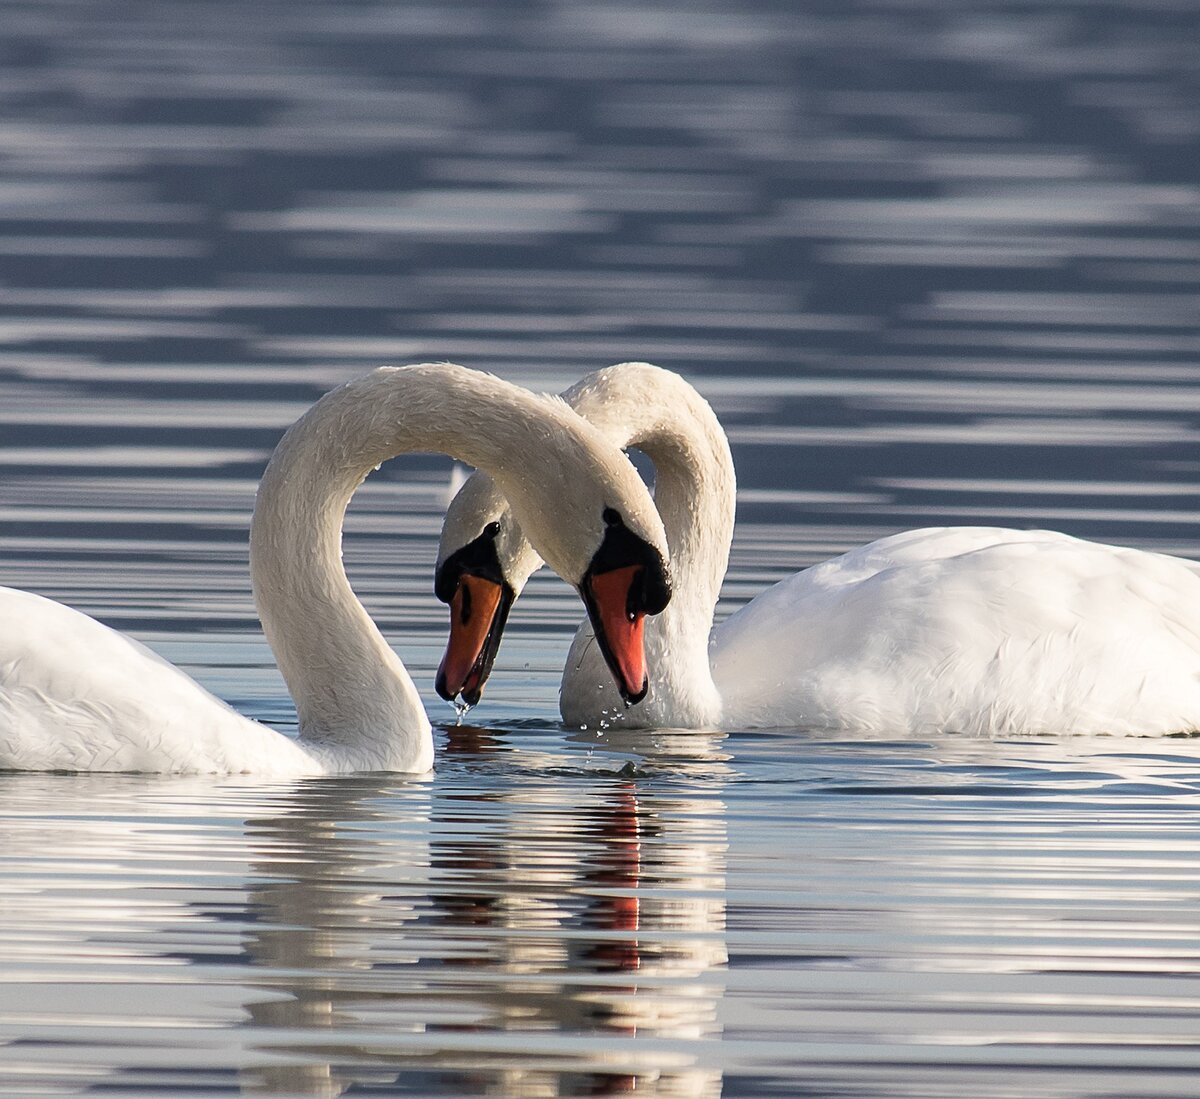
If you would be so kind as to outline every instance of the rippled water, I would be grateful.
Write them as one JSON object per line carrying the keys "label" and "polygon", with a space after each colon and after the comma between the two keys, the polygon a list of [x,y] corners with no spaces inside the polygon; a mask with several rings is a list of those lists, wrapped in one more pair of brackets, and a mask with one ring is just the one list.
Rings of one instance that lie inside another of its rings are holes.
{"label": "rippled water", "polygon": [[[885,532],[940,522],[1037,526],[1199,557],[1200,117],[1196,89],[1200,13],[1186,0],[1111,3],[915,0],[446,4],[15,1],[0,5],[0,580],[63,599],[139,636],[249,714],[290,728],[295,717],[252,614],[244,536],[257,475],[282,428],[329,386],[379,363],[451,358],[547,390],[621,359],[646,359],[684,372],[712,402],[731,436],[741,489],[724,613],[791,571]],[[167,1093],[764,1096],[1192,1096],[1200,1092],[1200,740],[834,741],[812,730],[680,736],[569,732],[556,723],[556,682],[579,603],[560,581],[539,574],[516,610],[484,704],[459,728],[431,688],[446,621],[430,590],[435,539],[452,470],[441,458],[388,463],[354,501],[345,548],[352,580],[445,721],[430,779],[342,778],[279,787],[242,780],[0,775],[0,1082],[9,1093]]]}

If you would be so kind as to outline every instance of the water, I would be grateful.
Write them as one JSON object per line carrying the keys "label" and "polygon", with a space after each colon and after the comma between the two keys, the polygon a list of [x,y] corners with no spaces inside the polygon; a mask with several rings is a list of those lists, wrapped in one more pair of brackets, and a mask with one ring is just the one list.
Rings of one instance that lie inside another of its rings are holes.
{"label": "water", "polygon": [[[0,576],[127,628],[251,715],[292,729],[295,716],[254,621],[244,535],[258,474],[281,429],[328,387],[379,363],[453,359],[552,391],[609,362],[641,358],[684,372],[712,402],[731,436],[740,482],[738,526],[722,614],[795,569],[886,532],[941,522],[1042,527],[1199,557],[1200,117],[1195,98],[1197,10],[1183,0],[1102,4],[927,0],[783,3],[236,4],[41,0],[0,5]],[[556,721],[556,684],[579,601],[552,576],[536,576],[514,615],[483,704],[461,720],[431,691],[446,613],[431,595],[433,547],[453,470],[434,457],[389,462],[354,500],[345,547],[350,576],[440,718],[438,771],[428,779],[344,778],[293,784],[131,777],[0,775],[0,1080],[9,1093],[403,1095],[915,1096],[1134,1097],[1199,1094],[1200,742],[1190,739],[853,742],[811,730],[683,735],[566,731]]]}

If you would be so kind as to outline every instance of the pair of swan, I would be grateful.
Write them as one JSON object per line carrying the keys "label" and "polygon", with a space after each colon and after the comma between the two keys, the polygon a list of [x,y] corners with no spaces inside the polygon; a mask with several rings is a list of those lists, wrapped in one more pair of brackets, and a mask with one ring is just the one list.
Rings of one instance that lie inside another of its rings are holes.
{"label": "pair of swan", "polygon": [[434,763],[431,728],[416,688],[350,588],[341,561],[341,526],[350,497],[368,473],[396,453],[438,449],[490,472],[537,551],[584,596],[626,698],[636,699],[644,689],[645,671],[639,636],[625,626],[628,619],[659,612],[669,596],[664,530],[649,494],[627,458],[556,398],[540,397],[486,374],[442,364],[377,370],[326,395],[287,431],[273,454],[259,486],[250,537],[251,578],[262,625],[297,706],[301,736],[291,738],[240,715],[146,648],[75,610],[26,592],[0,587],[0,769],[232,773],[286,776],[374,770],[425,772]]}
{"label": "pair of swan", "polygon": [[[451,636],[436,684],[442,695],[478,701],[512,603],[542,559],[580,590],[588,611],[564,670],[560,708],[567,723],[597,725],[619,714],[626,724],[681,727],[814,725],[899,736],[928,731],[1164,734],[1200,730],[1200,574],[1194,564],[1166,556],[1084,542],[1061,534],[974,528],[920,530],[886,538],[784,580],[711,629],[734,522],[735,479],[726,437],[707,403],[678,376],[643,364],[626,364],[590,375],[559,399],[539,397],[487,375],[446,364],[380,369],[325,396],[285,434],[263,475],[251,530],[251,574],[262,624],[296,703],[302,735],[294,740],[238,714],[144,647],[71,609],[29,593],[0,588],[0,770],[246,772],[284,776],[370,770],[424,772],[433,764],[431,729],[413,682],[351,591],[340,560],[341,524],[349,498],[368,472],[395,453],[439,449],[480,468],[451,505],[439,551],[435,591],[452,606]],[[637,444],[656,464],[654,502],[619,448]],[[668,545],[673,566],[674,599],[666,571]]]}
{"label": "pair of swan", "polygon": [[[618,719],[626,726],[735,728],[810,725],[862,734],[902,736],[947,730],[979,735],[1018,733],[1164,734],[1200,730],[1200,565],[1168,556],[1086,542],[1059,533],[988,528],[934,528],[890,536],[796,574],[762,593],[713,629],[713,618],[734,526],[735,476],[727,440],[709,405],[677,375],[645,364],[627,363],[591,374],[562,395],[568,404],[618,447],[637,446],[655,463],[655,498],[670,549],[674,596],[663,613],[643,624],[649,683],[645,698],[626,707],[606,669],[607,645],[585,620],[574,638],[561,682],[560,709],[565,723],[596,728]],[[469,591],[472,606],[497,613],[455,614],[437,685],[441,695],[478,702],[509,608],[540,561],[509,510],[501,487],[484,473],[475,473],[450,505],[439,550],[435,590],[447,600]]]}

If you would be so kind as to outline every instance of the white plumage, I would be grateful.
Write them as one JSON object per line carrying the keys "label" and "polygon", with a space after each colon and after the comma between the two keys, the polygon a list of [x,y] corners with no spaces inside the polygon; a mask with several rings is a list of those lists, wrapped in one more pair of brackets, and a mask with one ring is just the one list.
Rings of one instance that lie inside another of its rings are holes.
{"label": "white plumage", "polygon": [[[298,741],[240,715],[140,644],[68,607],[26,592],[0,587],[0,769],[227,773],[238,772],[283,776],[373,770],[425,772],[433,765],[431,728],[415,685],[351,590],[341,563],[341,525],[349,498],[368,473],[388,458],[408,450],[441,450],[493,472],[543,555],[572,583],[578,583],[602,537],[604,507],[619,506],[629,527],[666,557],[664,534],[652,501],[631,465],[598,436],[579,433],[579,419],[558,399],[545,399],[483,373],[442,364],[379,369],[326,395],[286,432],[263,475],[251,530],[251,574],[260,618],[297,706],[301,734]],[[544,516],[567,517],[554,526]]]}
{"label": "white plumage", "polygon": [[294,741],[265,726],[246,719],[141,644],[64,605],[22,590],[0,589],[0,767],[25,770],[226,772],[251,771],[271,774],[320,773],[322,766]]}
{"label": "white plumage", "polygon": [[1193,565],[1166,556],[1092,543],[1053,532],[974,528],[934,528],[887,537],[792,576],[769,589],[717,627],[712,636],[711,669],[727,723],[748,726],[798,723],[892,736],[944,731],[981,735],[1057,733],[1160,734],[1200,729],[1200,579]]}
{"label": "white plumage", "polygon": [[[1191,561],[1084,541],[1053,532],[973,528],[930,528],[887,537],[799,573],[772,587],[713,629],[713,616],[733,534],[735,478],[727,441],[711,408],[681,377],[645,364],[624,364],[590,374],[563,396],[615,444],[641,448],[655,464],[655,497],[671,547],[674,595],[663,615],[647,620],[644,639],[651,686],[643,702],[624,708],[585,621],[577,633],[564,669],[560,699],[564,722],[594,727],[611,722],[664,728],[821,726],[858,734],[904,736],[940,730],[985,735],[1044,733],[1160,734],[1200,730],[1200,572]],[[498,540],[510,584],[518,592],[537,561],[506,514],[497,488],[475,485],[451,506],[439,556],[501,517],[506,527]]]}

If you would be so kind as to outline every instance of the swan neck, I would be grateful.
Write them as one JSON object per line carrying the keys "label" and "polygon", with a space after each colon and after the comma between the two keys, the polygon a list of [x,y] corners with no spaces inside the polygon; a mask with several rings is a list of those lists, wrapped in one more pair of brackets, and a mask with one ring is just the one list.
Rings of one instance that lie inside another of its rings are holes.
{"label": "swan neck", "polygon": [[662,520],[671,556],[674,585],[672,601],[660,615],[647,620],[645,632],[646,659],[650,672],[650,689],[639,719],[651,723],[706,725],[717,723],[722,705],[710,670],[709,639],[725,572],[735,523],[736,477],[727,438],[713,410],[695,389],[674,373],[644,363],[625,363],[592,373],[563,395],[570,405],[618,446],[640,448],[653,463],[655,472],[654,501]]}
{"label": "swan neck", "polygon": [[532,496],[513,470],[529,476],[528,454],[544,449],[534,435],[546,412],[540,399],[488,375],[440,364],[405,368],[383,368],[327,394],[287,431],[271,458],[260,485],[251,529],[250,562],[255,598],[265,632],[296,705],[302,737],[330,751],[353,756],[364,769],[425,770],[433,763],[428,721],[416,686],[353,592],[341,562],[342,525],[349,500],[368,473],[393,456],[411,451],[438,451],[488,469],[525,514]]}
{"label": "swan neck", "polygon": [[680,645],[692,637],[706,653],[707,639],[727,565],[735,522],[736,476],[727,438],[713,410],[695,389],[674,373],[643,363],[626,363],[593,373],[564,395],[572,407],[620,447],[637,447],[653,462],[655,473],[654,499],[666,531],[676,589],[671,603],[657,621],[655,629],[677,633]]}

